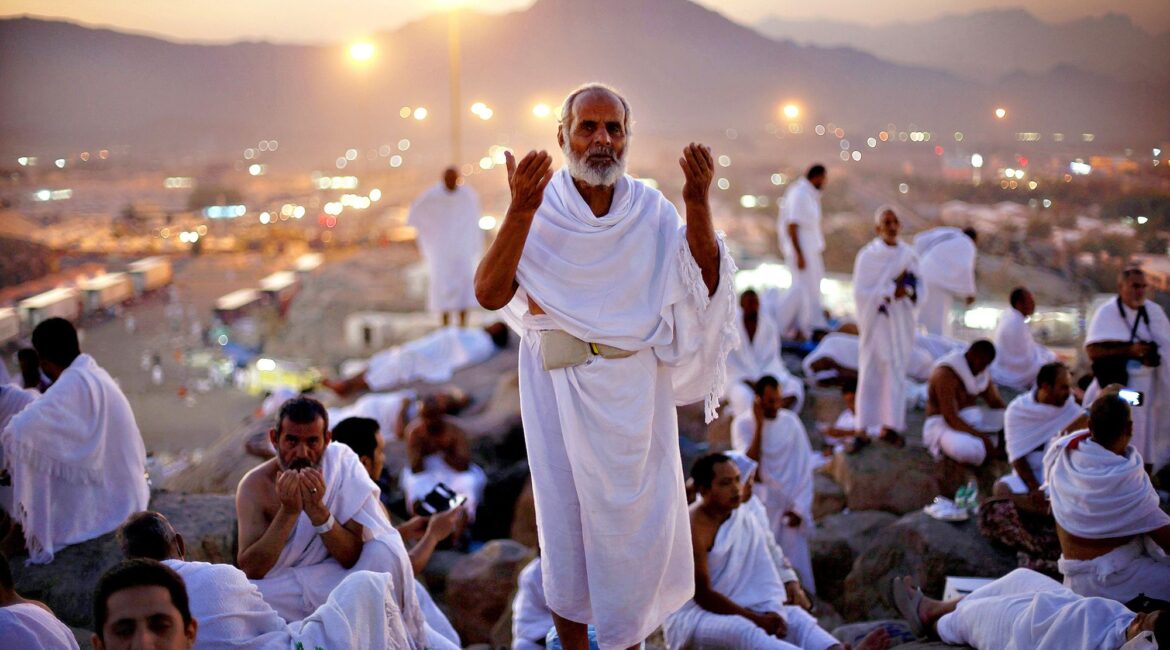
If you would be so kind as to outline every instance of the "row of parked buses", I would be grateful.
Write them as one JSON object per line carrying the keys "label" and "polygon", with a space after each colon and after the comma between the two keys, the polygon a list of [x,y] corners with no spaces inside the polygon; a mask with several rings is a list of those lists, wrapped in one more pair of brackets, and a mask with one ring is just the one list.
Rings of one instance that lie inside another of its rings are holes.
{"label": "row of parked buses", "polygon": [[249,315],[262,306],[272,306],[283,317],[296,294],[299,290],[301,277],[317,269],[323,261],[323,256],[319,253],[309,253],[299,257],[295,262],[293,270],[275,272],[259,280],[258,287],[240,289],[229,293],[217,299],[214,306],[214,314],[222,322],[229,325],[235,321]]}
{"label": "row of parked buses", "polygon": [[41,322],[49,318],[59,317],[76,323],[83,318],[109,311],[134,299],[169,285],[172,280],[172,266],[169,258],[161,256],[143,258],[129,264],[125,272],[106,273],[78,281],[75,286],[57,287],[22,300],[13,308],[0,308],[0,346],[16,340],[22,333],[29,333]]}

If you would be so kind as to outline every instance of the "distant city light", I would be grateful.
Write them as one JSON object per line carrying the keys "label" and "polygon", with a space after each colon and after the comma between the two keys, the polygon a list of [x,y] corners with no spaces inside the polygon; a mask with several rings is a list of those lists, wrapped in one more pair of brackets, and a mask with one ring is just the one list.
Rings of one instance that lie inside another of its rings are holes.
{"label": "distant city light", "polygon": [[397,148],[401,151],[405,151],[409,150],[412,142],[408,139],[403,139],[399,140],[397,144]]}
{"label": "distant city light", "polygon": [[800,114],[800,109],[797,105],[789,103],[785,105],[782,110],[785,117],[790,120],[796,119]]}
{"label": "distant city light", "polygon": [[354,148],[346,149],[345,156],[346,161],[355,161],[358,155],[358,151]]}
{"label": "distant city light", "polygon": [[247,160],[253,159],[255,157],[256,153],[255,149],[251,148],[246,148],[243,153],[243,157]]}
{"label": "distant city light", "polygon": [[[21,166],[28,166],[30,165],[30,157],[22,156],[17,159],[18,164]],[[36,161],[35,159],[31,159],[32,160]]]}
{"label": "distant city light", "polygon": [[368,197],[372,202],[376,202],[380,200],[382,196],[382,192],[379,188],[374,188],[369,191]]}
{"label": "distant city light", "polygon": [[54,164],[57,168],[62,169],[65,167],[66,161],[65,159],[56,159]]}
{"label": "distant city light", "polygon": [[262,224],[268,224],[271,219],[270,212],[262,212],[259,216],[259,222]]}
{"label": "distant city light", "polygon": [[1000,107],[995,109],[994,114],[997,119],[1004,119],[1006,116],[1006,109]]}
{"label": "distant city light", "polygon": [[202,214],[209,219],[229,219],[241,217],[246,214],[246,206],[242,205],[219,205],[205,207]]}
{"label": "distant city light", "polygon": [[825,135],[826,131],[825,127],[819,124],[815,126],[814,131],[816,135],[821,136]]}
{"label": "distant city light", "polygon": [[980,154],[976,153],[971,156],[970,163],[972,167],[977,169],[982,167],[984,163],[983,157]]}
{"label": "distant city light", "polygon": [[1049,208],[1053,205],[1051,200],[1046,198],[1047,199],[1043,199],[1042,203],[1043,207],[1048,208]]}
{"label": "distant city light", "polygon": [[1143,225],[1147,223],[1149,219],[1145,216],[1139,216],[1135,219],[1139,225]]}
{"label": "distant city light", "polygon": [[490,120],[494,113],[494,111],[482,102],[476,102],[470,108],[471,112],[482,120]]}
{"label": "distant city light", "polygon": [[477,115],[488,107],[482,102],[476,102],[471,105],[470,110],[473,114]]}
{"label": "distant city light", "polygon": [[877,146],[877,142],[876,138],[870,136],[867,140],[867,144],[870,148],[874,148]]}
{"label": "distant city light", "polygon": [[772,184],[778,186],[783,185],[786,181],[784,175],[777,173],[773,173],[770,179]]}
{"label": "distant city light", "polygon": [[724,178],[719,178],[717,182],[717,187],[721,190],[728,190],[730,187],[730,183],[728,179]]}
{"label": "distant city light", "polygon": [[862,152],[856,150],[851,153],[851,155],[852,159],[857,162],[859,162],[862,158]]}
{"label": "distant city light", "polygon": [[904,194],[908,194],[910,188],[907,183],[901,183],[898,187],[899,193]]}
{"label": "distant city light", "polygon": [[551,107],[547,104],[543,103],[538,103],[533,107],[532,112],[535,117],[542,119],[549,117],[551,115],[552,111]]}
{"label": "distant city light", "polygon": [[249,166],[248,172],[252,176],[261,176],[264,172],[264,166],[259,164],[253,164]]}
{"label": "distant city light", "polygon": [[321,190],[332,189],[355,189],[359,182],[357,176],[340,176],[326,177],[322,176],[316,180],[316,187]]}
{"label": "distant city light", "polygon": [[1069,164],[1069,169],[1072,174],[1079,175],[1087,175],[1091,173],[1092,169],[1090,164],[1086,163],[1082,159],[1077,159]]}
{"label": "distant city light", "polygon": [[193,177],[166,177],[163,185],[165,189],[185,189],[193,187],[194,181]]}
{"label": "distant city light", "polygon": [[485,156],[480,159],[479,164],[480,168],[484,170],[490,170],[496,165],[490,156]]}
{"label": "distant city light", "polygon": [[401,166],[403,162],[402,156],[396,154],[390,157],[389,162],[390,167],[397,168]]}
{"label": "distant city light", "polygon": [[350,58],[356,61],[362,62],[370,60],[374,55],[375,51],[375,47],[373,43],[367,42],[360,42],[352,44],[349,50]]}
{"label": "distant city light", "polygon": [[301,219],[306,215],[306,210],[304,206],[295,206],[292,216],[296,219]]}
{"label": "distant city light", "polygon": [[720,155],[717,161],[720,166],[725,168],[731,166],[731,158],[726,155]]}
{"label": "distant city light", "polygon": [[428,115],[428,110],[424,107],[417,107],[413,112],[413,116],[415,120],[421,121],[426,119]]}
{"label": "distant city light", "polygon": [[491,215],[483,215],[478,221],[478,227],[484,231],[491,231],[497,226],[497,219]]}
{"label": "distant city light", "polygon": [[399,112],[400,117],[404,119],[410,118],[413,113],[412,107],[407,106],[403,106]]}
{"label": "distant city light", "polygon": [[348,162],[344,156],[336,158],[335,165],[338,169],[343,169],[347,166]]}
{"label": "distant city light", "polygon": [[956,131],[953,136],[956,142],[960,142],[964,140],[964,135],[962,132]]}
{"label": "distant city light", "polygon": [[739,200],[740,205],[744,208],[749,209],[757,207],[758,203],[756,196],[752,195],[742,195]]}

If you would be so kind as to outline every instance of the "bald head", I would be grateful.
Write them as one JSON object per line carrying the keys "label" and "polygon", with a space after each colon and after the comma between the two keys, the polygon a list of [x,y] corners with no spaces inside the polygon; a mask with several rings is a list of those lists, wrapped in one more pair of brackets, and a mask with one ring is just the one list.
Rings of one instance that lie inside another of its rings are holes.
{"label": "bald head", "polygon": [[458,170],[454,167],[448,167],[443,174],[443,182],[448,191],[453,192],[457,187],[459,176]]}

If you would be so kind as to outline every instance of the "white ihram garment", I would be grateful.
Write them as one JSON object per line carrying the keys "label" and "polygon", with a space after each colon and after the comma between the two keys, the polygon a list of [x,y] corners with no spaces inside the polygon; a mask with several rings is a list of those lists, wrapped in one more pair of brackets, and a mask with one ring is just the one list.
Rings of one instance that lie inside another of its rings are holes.
{"label": "white ihram garment", "polygon": [[428,309],[436,312],[461,311],[475,307],[474,284],[475,267],[483,249],[483,234],[478,224],[481,215],[478,197],[473,189],[464,185],[451,192],[440,182],[423,193],[411,206],[407,224],[417,230],[417,241],[430,271],[428,301]]}
{"label": "white ihram garment", "polygon": [[517,591],[512,604],[512,650],[538,650],[545,647],[544,641],[549,631],[554,625],[552,614],[545,599],[542,578],[540,557],[536,557],[525,566],[519,574]]}
{"label": "white ihram garment", "polygon": [[1116,650],[1125,644],[1126,629],[1136,615],[1119,602],[1102,598],[1088,598],[1078,595],[1047,576],[1027,569],[1016,569],[1007,575],[977,589],[962,599],[953,612],[944,615],[937,623],[937,630],[942,642],[957,645],[965,644],[980,650]]}
{"label": "white ihram garment", "polygon": [[413,649],[425,647],[429,641],[423,616],[413,586],[413,573],[409,557],[400,535],[391,525],[379,500],[379,491],[353,451],[344,444],[328,444],[320,468],[326,482],[324,504],[340,526],[351,520],[362,524],[364,544],[357,565],[347,570],[332,557],[306,514],[301,513],[291,534],[275,564],[262,579],[252,580],[266,601],[284,620],[293,621],[305,618],[326,602],[330,594],[348,574],[364,570],[390,574],[397,605]]}
{"label": "white ihram garment", "polygon": [[897,431],[905,430],[905,378],[914,346],[914,303],[907,297],[895,300],[896,280],[904,271],[916,272],[916,261],[912,248],[899,240],[894,247],[876,237],[857,254],[853,274],[853,288],[860,337],[856,420],[859,431],[878,430],[884,427]]}
{"label": "white ihram garment", "polygon": [[919,298],[918,323],[930,334],[951,335],[951,328],[949,314],[954,298],[976,295],[975,279],[976,249],[975,243],[962,230],[952,227],[939,227],[919,233],[914,239],[913,248],[918,257],[918,263],[921,294]]}
{"label": "white ihram garment", "polygon": [[[797,326],[806,338],[811,335],[813,329],[826,327],[821,299],[821,284],[824,274],[824,269],[822,253],[825,247],[821,226],[822,213],[820,192],[806,177],[801,177],[786,190],[780,205],[778,228],[781,249],[792,277],[792,283],[788,290],[797,303]],[[797,235],[805,263],[804,270],[798,268],[795,249],[788,232],[790,223],[798,226]]]}
{"label": "white ihram garment", "polygon": [[5,648],[25,650],[78,650],[79,646],[72,631],[52,614],[41,606],[31,603],[20,603],[0,608],[0,640]]}
{"label": "white ihram garment", "polygon": [[773,320],[762,311],[759,314],[754,338],[749,338],[743,320],[742,312],[737,309],[736,322],[739,328],[740,346],[729,354],[727,360],[727,384],[726,397],[730,402],[726,413],[733,415],[751,411],[755,394],[745,382],[754,382],[768,374],[778,379],[783,397],[795,397],[796,401],[790,410],[799,413],[804,401],[804,383],[788,371],[781,357],[781,333]]}
{"label": "white ihram garment", "polygon": [[0,437],[5,464],[12,479],[12,517],[22,525],[32,563],[51,563],[55,552],[65,546],[89,540],[116,529],[130,514],[147,508],[149,493],[145,472],[145,448],[129,403],[113,378],[87,354],[81,354],[65,370],[47,392],[10,420]]}
{"label": "white ihram garment", "polygon": [[1059,559],[1059,569],[1065,577],[1065,585],[1084,596],[1098,596],[1126,602],[1142,593],[1154,598],[1170,600],[1170,561],[1164,552],[1143,535],[1170,524],[1170,516],[1160,509],[1158,496],[1144,470],[1142,456],[1130,445],[1123,456],[1116,454],[1093,441],[1085,431],[1054,440],[1045,454],[1045,477],[1054,518],[1061,528],[1075,536],[1087,539],[1104,539],[1139,536],[1127,544],[1091,560]]}
{"label": "white ihram garment", "polygon": [[[1131,408],[1133,423],[1133,445],[1146,461],[1154,466],[1155,472],[1170,463],[1170,320],[1163,309],[1154,302],[1147,300],[1144,305],[1150,321],[1142,319],[1136,330],[1136,340],[1158,343],[1162,364],[1155,368],[1143,366],[1137,361],[1131,361],[1128,368],[1129,380],[1127,387],[1144,393],[1143,405]],[[1123,305],[1124,319],[1118,308],[1119,300],[1112,299],[1101,306],[1091,319],[1086,336],[1085,345],[1108,342],[1129,343],[1137,311]],[[1095,381],[1090,389],[1095,397],[1097,387]]]}
{"label": "white ihram garment", "polygon": [[347,576],[330,595],[325,604],[304,620],[287,622],[265,601],[258,590],[240,570],[230,565],[172,560],[163,561],[182,577],[187,588],[191,614],[199,623],[196,645],[197,650],[229,650],[245,647],[254,650],[295,650],[300,643],[307,648],[323,647],[332,650],[376,648],[407,649],[411,647],[397,605],[390,573],[358,572]]}
{"label": "white ihram garment", "polygon": [[[986,460],[986,448],[981,438],[968,433],[956,430],[947,425],[943,416],[938,414],[927,417],[923,427],[923,442],[936,459],[944,455],[962,463],[979,466]],[[959,349],[936,361],[936,368],[949,367],[960,379],[966,392],[972,396],[978,396],[990,387],[990,373],[986,369],[977,376],[973,374],[965,357],[965,350]],[[970,406],[960,410],[959,415],[968,425],[979,431],[999,432],[1004,426],[1004,409],[987,409],[977,406]],[[996,436],[991,436],[993,444],[997,440]]]}
{"label": "white ihram garment", "polygon": [[785,604],[787,598],[782,577],[769,549],[770,533],[745,506],[737,507],[720,527],[708,556],[708,571],[712,589],[744,608],[758,612],[777,612],[784,618],[789,630],[783,640],[766,634],[755,623],[736,615],[721,615],[702,609],[693,599],[668,617],[663,627],[667,646],[670,650],[722,648],[744,650],[768,649],[783,650],[823,650],[840,642],[818,627],[816,620],[801,608]]}
{"label": "white ihram garment", "polygon": [[[807,433],[799,418],[788,410],[780,410],[775,419],[765,420],[761,443],[759,474],[761,482],[755,485],[764,488],[759,495],[766,508],[772,533],[800,577],[801,582],[809,592],[815,592],[815,584],[808,545],[808,538],[812,530],[813,475],[812,452]],[[736,417],[732,424],[731,438],[733,449],[744,454],[752,442],[756,424],[754,414],[750,412]],[[799,515],[803,521],[798,527],[789,526],[784,521],[784,514],[791,511]]]}
{"label": "white ihram garment", "polygon": [[[519,290],[504,315],[522,334],[519,362],[521,409],[534,489],[546,598],[551,609],[569,620],[594,623],[602,648],[624,648],[643,640],[672,612],[693,595],[693,562],[678,440],[676,405],[704,401],[707,420],[713,419],[723,390],[726,354],[738,342],[734,322],[733,263],[720,239],[720,267],[717,291],[710,297],[686,241],[677,211],[659,192],[625,176],[617,182],[609,214],[595,218],[564,168],[551,180],[531,228],[517,272]],[[541,330],[561,329],[580,339],[635,352],[632,357],[609,359],[594,356],[582,365],[545,371],[540,356]],[[537,316],[526,313],[529,296],[548,313]]]}
{"label": "white ihram garment", "polygon": [[[27,406],[40,397],[41,393],[34,390],[25,389],[15,384],[0,383],[0,432],[3,432],[10,420]],[[13,512],[13,494],[11,485],[0,486],[0,510],[7,512]],[[0,445],[0,469],[5,468],[3,449]],[[0,367],[4,366],[0,362]]]}
{"label": "white ihram garment", "polygon": [[434,383],[449,381],[455,371],[488,360],[497,350],[488,333],[480,328],[463,328],[452,326],[437,330],[416,340],[378,352],[369,358],[364,378],[371,391],[385,391],[410,382],[419,381]]}
{"label": "white ihram garment", "polygon": [[1056,356],[1054,352],[1035,341],[1023,315],[1013,307],[1004,311],[996,328],[993,341],[996,351],[996,357],[991,366],[991,376],[996,383],[1018,390],[1025,390],[1035,384],[1036,376],[1042,366],[1055,360]]}
{"label": "white ihram garment", "polygon": [[[1013,463],[1022,458],[1026,458],[1038,483],[1043,483],[1043,457],[1047,444],[1081,416],[1084,411],[1071,396],[1062,405],[1056,406],[1038,402],[1034,390],[1018,395],[1007,407],[1004,418],[1005,445],[1009,462]],[[1009,485],[1015,488],[1023,484],[1023,480],[1013,468]]]}
{"label": "white ihram garment", "polygon": [[487,477],[482,468],[473,463],[464,471],[458,471],[448,465],[441,454],[428,454],[423,460],[424,464],[423,471],[416,473],[412,472],[409,465],[403,468],[400,477],[400,483],[403,487],[409,505],[426,496],[439,483],[444,483],[456,493],[467,497],[465,509],[470,519],[474,520],[478,505],[482,500],[487,481]]}

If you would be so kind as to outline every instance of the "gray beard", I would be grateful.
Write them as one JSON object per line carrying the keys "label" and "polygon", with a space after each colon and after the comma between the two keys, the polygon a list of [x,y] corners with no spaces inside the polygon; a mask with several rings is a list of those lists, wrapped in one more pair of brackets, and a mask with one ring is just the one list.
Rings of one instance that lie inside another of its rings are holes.
{"label": "gray beard", "polygon": [[626,173],[626,154],[628,150],[624,150],[615,163],[609,164],[604,167],[596,167],[589,164],[586,159],[588,154],[578,157],[573,153],[567,141],[562,148],[570,174],[574,179],[596,187],[604,187],[613,186]]}

